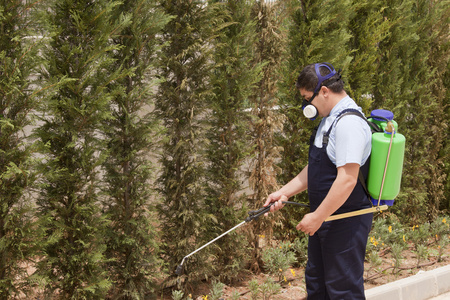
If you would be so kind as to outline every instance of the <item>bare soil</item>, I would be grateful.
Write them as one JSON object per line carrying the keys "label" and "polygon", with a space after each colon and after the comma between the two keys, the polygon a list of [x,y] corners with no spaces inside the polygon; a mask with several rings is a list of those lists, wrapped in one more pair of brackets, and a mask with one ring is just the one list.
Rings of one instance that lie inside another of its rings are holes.
{"label": "bare soil", "polygon": [[[399,269],[394,269],[393,265],[394,261],[389,250],[380,251],[380,256],[383,262],[380,266],[373,268],[367,260],[365,263],[365,290],[404,278],[412,276],[418,273],[435,269],[450,264],[450,245],[448,245],[444,251],[441,261],[437,261],[437,257],[430,255],[427,260],[418,261],[416,253],[410,249],[403,251],[403,258]],[[277,300],[306,299],[306,295],[304,277],[304,268],[293,268],[284,272],[285,279],[278,283],[282,286],[278,294],[271,296],[270,299]],[[231,299],[231,295],[237,291],[240,295],[239,299],[252,299],[251,291],[248,286],[249,282],[255,279],[262,285],[268,277],[272,277],[275,281],[279,278],[266,274],[262,273],[260,274],[244,274],[237,285],[225,286],[223,299]],[[205,295],[209,294],[211,287],[211,283],[205,282],[197,287],[197,293],[200,295],[195,297],[196,300],[203,300]],[[172,299],[169,294],[159,299]],[[209,295],[206,299],[210,299]]]}
{"label": "bare soil", "polygon": [[[447,245],[440,262],[436,256],[430,255],[427,260],[421,260],[418,265],[417,254],[410,248],[402,252],[402,258],[400,269],[394,269],[393,265],[394,261],[389,249],[382,250],[378,253],[382,259],[382,264],[374,268],[367,260],[365,263],[365,271],[364,275],[365,281],[365,290],[404,278],[412,276],[418,273],[431,270],[448,265],[450,265],[450,245]],[[299,300],[306,299],[306,294],[304,278],[304,268],[292,268],[285,271],[283,280],[277,283],[281,284],[281,289],[277,294],[270,297],[271,300],[289,300],[294,299]],[[238,292],[241,300],[252,300],[252,294],[249,288],[249,281],[256,280],[260,286],[270,277],[277,282],[278,277],[263,273],[257,274],[253,274],[248,271],[242,273],[234,285],[226,285],[222,299],[231,299],[232,294]],[[205,299],[205,296],[210,294],[211,286],[211,282],[204,282],[194,287],[193,295],[196,300],[204,300],[211,299],[210,295]],[[162,295],[159,295],[157,299],[168,300],[172,299],[171,293],[166,289]],[[437,253],[437,249],[430,247],[431,253]],[[34,267],[30,266],[29,271],[30,274],[34,272]],[[30,299],[40,299],[38,293]],[[260,295],[257,299],[263,299]]]}

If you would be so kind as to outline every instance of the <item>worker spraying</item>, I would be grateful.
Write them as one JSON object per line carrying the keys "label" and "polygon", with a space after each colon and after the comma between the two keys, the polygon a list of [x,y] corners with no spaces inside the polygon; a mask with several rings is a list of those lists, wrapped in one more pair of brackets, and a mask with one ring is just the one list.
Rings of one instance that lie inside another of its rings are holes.
{"label": "worker spraying", "polygon": [[[323,117],[318,128],[311,134],[308,163],[298,175],[280,189],[269,195],[264,206],[270,206],[271,212],[281,209],[290,197],[307,190],[310,204],[310,213],[306,214],[295,228],[309,235],[308,248],[308,260],[305,272],[305,277],[308,299],[365,299],[363,280],[364,262],[367,240],[371,228],[373,216],[372,212],[380,209],[381,196],[375,191],[371,197],[365,185],[368,176],[372,143],[372,131],[360,108],[346,93],[340,73],[336,71],[332,65],[327,63],[319,63],[306,66],[301,72],[296,82],[296,86],[303,98],[303,115],[312,120]],[[373,179],[372,190],[377,189],[385,183],[386,176],[381,179],[377,174]],[[377,208],[373,207],[371,198],[378,198]],[[394,131],[388,145],[392,146]],[[376,121],[384,122],[384,116]],[[387,140],[383,135],[382,140]]]}
{"label": "worker spraying", "polygon": [[[363,282],[364,260],[368,235],[372,224],[373,212],[385,210],[392,204],[399,191],[405,145],[405,137],[397,133],[398,125],[393,119],[393,114],[385,110],[373,110],[370,118],[366,119],[361,109],[345,92],[340,74],[329,63],[319,63],[306,66],[298,77],[296,84],[303,99],[302,108],[305,116],[312,120],[323,117],[318,127],[311,135],[308,163],[299,174],[279,190],[269,195],[263,208],[249,212],[249,216],[239,224],[185,256],[175,271],[178,276],[182,275],[184,262],[191,256],[243,225],[282,208],[287,204],[306,207],[310,207],[310,213],[305,215],[296,228],[309,235],[308,252],[308,260],[305,272],[305,277],[308,299],[365,299]],[[308,189],[309,205],[288,201],[289,197],[293,196]]]}

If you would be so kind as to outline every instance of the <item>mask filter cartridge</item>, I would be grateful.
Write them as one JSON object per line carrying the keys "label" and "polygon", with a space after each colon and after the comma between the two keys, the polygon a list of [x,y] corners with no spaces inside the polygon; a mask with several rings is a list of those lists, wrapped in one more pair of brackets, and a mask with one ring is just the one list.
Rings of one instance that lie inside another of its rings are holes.
{"label": "mask filter cartridge", "polygon": [[304,116],[310,119],[310,120],[314,120],[317,118],[318,114],[317,108],[314,105],[310,104],[306,101],[304,101],[302,107]]}

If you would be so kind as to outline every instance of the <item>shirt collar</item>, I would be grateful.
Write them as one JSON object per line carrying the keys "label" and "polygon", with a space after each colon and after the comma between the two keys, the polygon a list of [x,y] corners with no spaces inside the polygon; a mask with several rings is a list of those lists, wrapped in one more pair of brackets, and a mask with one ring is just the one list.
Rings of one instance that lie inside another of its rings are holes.
{"label": "shirt collar", "polygon": [[333,116],[337,116],[343,109],[347,108],[351,99],[348,95],[347,95],[338,102],[332,109],[328,117]]}

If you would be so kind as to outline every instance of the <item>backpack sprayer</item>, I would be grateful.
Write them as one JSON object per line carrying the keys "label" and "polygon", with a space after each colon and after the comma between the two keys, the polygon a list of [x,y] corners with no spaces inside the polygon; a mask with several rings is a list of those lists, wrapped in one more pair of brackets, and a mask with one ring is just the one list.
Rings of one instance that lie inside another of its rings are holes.
{"label": "backpack sprayer", "polygon": [[[370,165],[367,183],[360,177],[359,179],[371,200],[373,207],[331,216],[326,219],[325,222],[385,210],[392,205],[400,190],[400,186],[405,147],[405,137],[401,134],[397,133],[398,125],[393,119],[394,116],[392,112],[385,110],[375,110],[371,112],[371,117],[367,119],[359,113],[350,112],[346,114],[358,115],[367,121],[372,130],[372,153],[370,157]],[[184,257],[176,269],[176,273],[179,277],[183,272],[183,265],[186,259],[244,224],[257,219],[262,215],[270,211],[270,207],[275,204],[273,203],[265,207],[249,212],[249,216],[242,222]],[[283,201],[281,203],[299,206],[308,207],[310,205],[289,201]]]}
{"label": "backpack sprayer", "polygon": [[393,120],[394,114],[390,111],[381,109],[373,110],[371,113],[370,118],[366,119],[362,114],[350,108],[350,111],[341,115],[341,116],[336,122],[342,117],[348,114],[356,115],[364,119],[368,124],[372,131],[372,144],[369,169],[367,180],[367,185],[361,173],[359,178],[364,188],[372,203],[373,207],[350,212],[337,215],[333,215],[325,220],[328,221],[360,215],[368,213],[379,212],[388,209],[388,207],[393,205],[395,197],[399,194],[401,181],[406,139],[402,134],[398,133],[398,126],[397,122]]}

